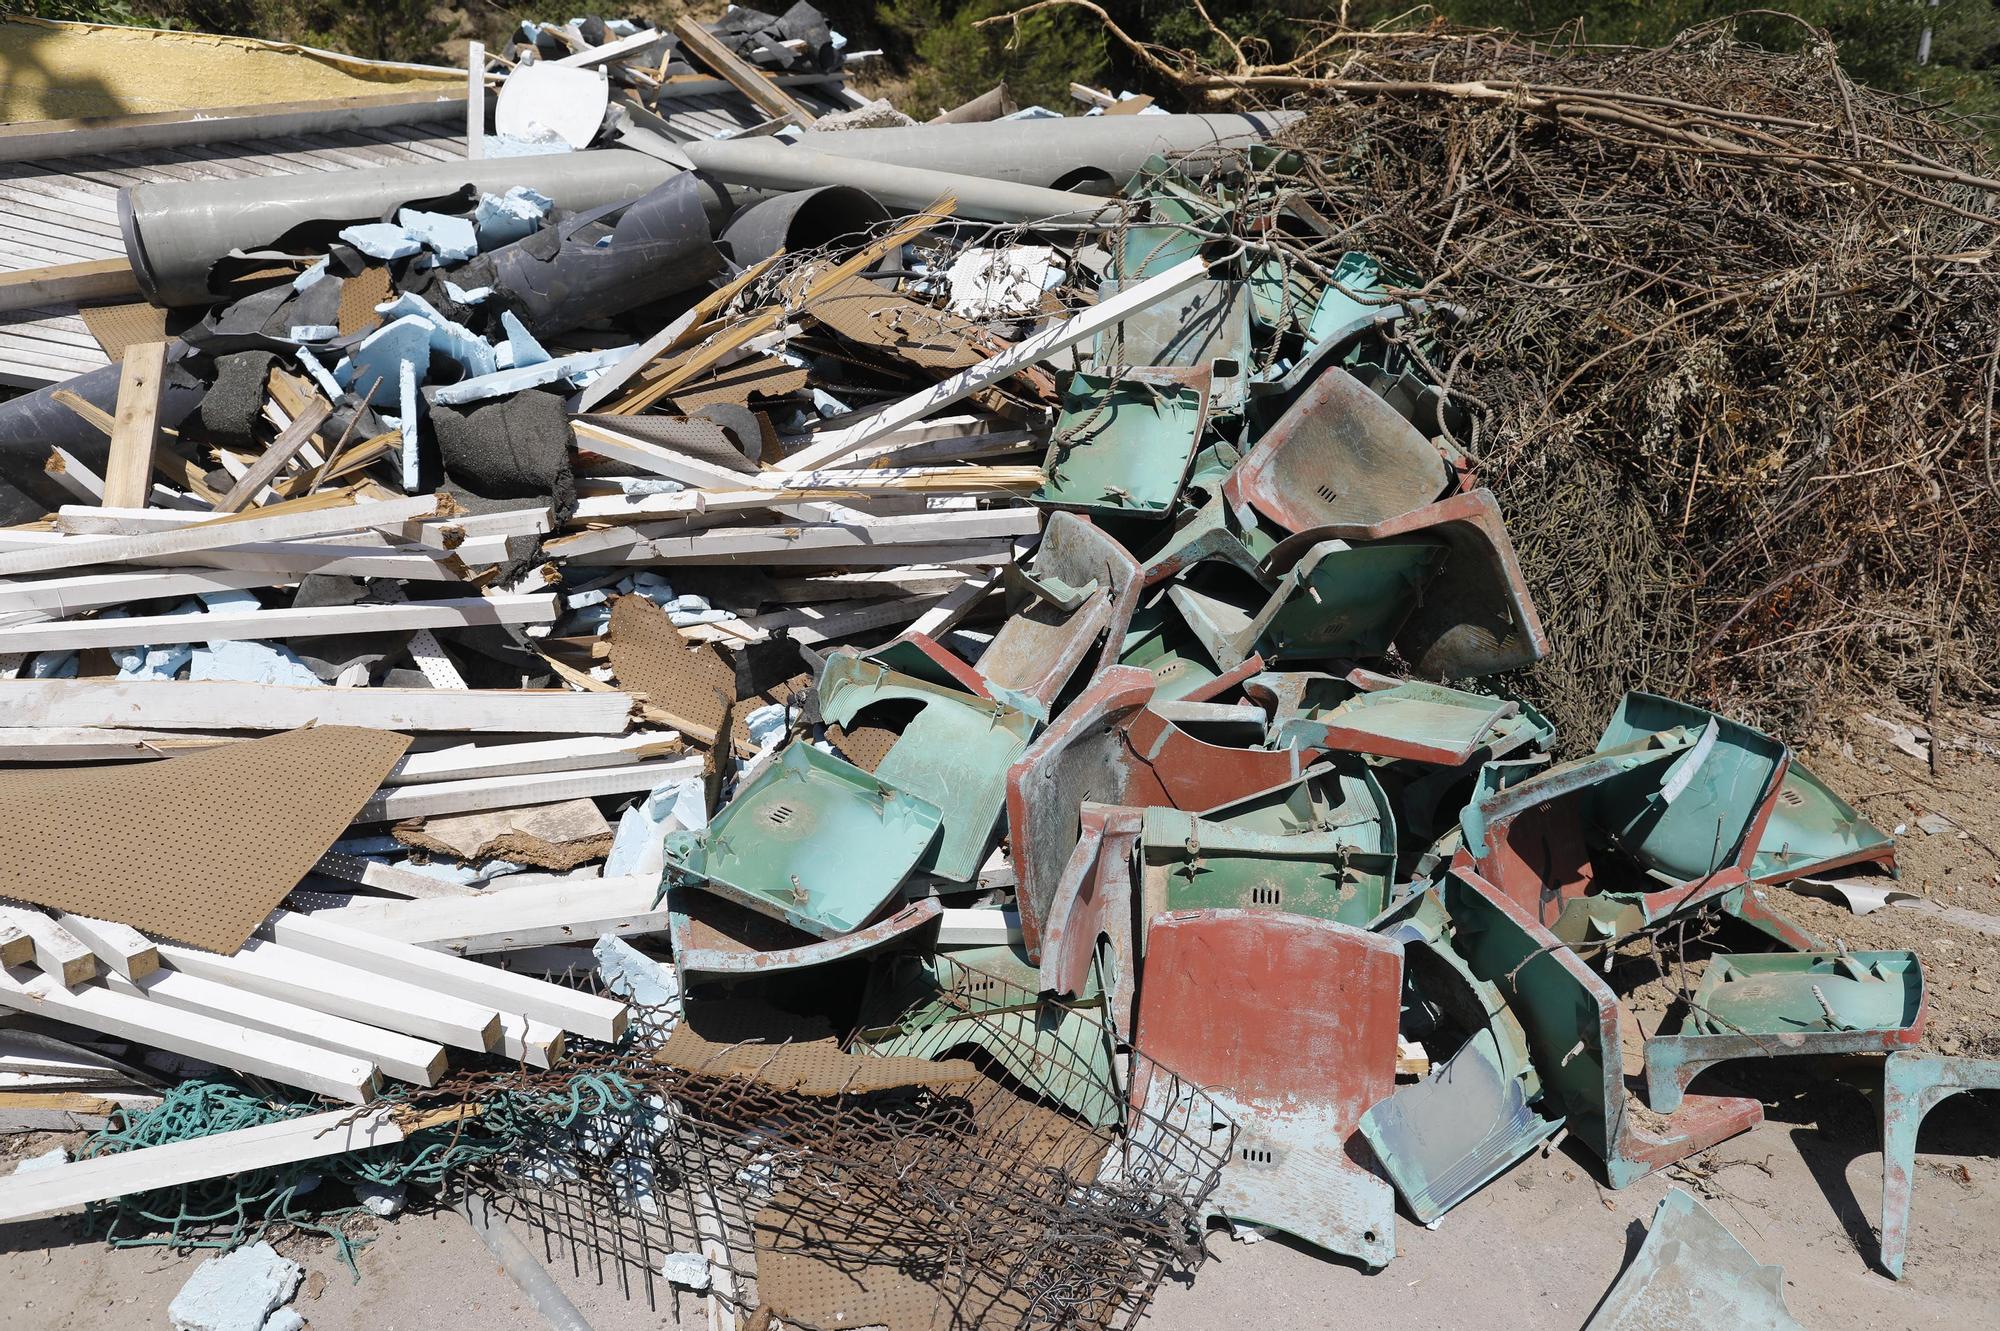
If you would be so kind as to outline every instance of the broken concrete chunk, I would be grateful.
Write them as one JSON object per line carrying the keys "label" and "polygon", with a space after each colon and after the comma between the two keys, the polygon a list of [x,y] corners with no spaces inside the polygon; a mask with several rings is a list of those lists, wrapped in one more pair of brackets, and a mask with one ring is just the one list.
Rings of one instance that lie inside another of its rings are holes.
{"label": "broken concrete chunk", "polygon": [[268,1242],[260,1241],[202,1263],[170,1303],[169,1316],[175,1331],[264,1331],[268,1318],[294,1295],[305,1274],[302,1267],[280,1256]]}

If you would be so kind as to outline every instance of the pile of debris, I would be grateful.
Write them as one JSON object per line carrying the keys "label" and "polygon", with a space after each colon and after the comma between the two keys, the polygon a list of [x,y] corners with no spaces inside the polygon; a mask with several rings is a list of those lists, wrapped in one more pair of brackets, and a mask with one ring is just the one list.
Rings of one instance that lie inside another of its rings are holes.
{"label": "pile of debris", "polygon": [[[1693,705],[1632,692],[1584,756],[1556,762],[1556,727],[1505,684],[1549,645],[1437,359],[1417,276],[1331,243],[1309,159],[1275,141],[1290,115],[1172,116],[1103,95],[1096,115],[986,121],[1003,99],[920,126],[879,105],[815,114],[774,70],[823,83],[844,44],[805,4],[665,33],[597,22],[531,29],[508,54],[486,135],[486,57],[475,54],[469,161],[132,186],[119,202],[131,273],[177,334],[126,346],[117,365],[0,405],[0,461],[16,525],[0,532],[0,809],[9,814],[0,1003],[34,1020],[0,1036],[13,1127],[102,1126],[91,1156],[0,1183],[0,1220],[110,1202],[120,1235],[222,1228],[233,1245],[311,1215],[302,1177],[473,1192],[475,1222],[540,1303],[545,1293],[488,1200],[704,1295],[719,1319],[759,1309],[787,1324],[1099,1327],[1135,1322],[1167,1270],[1198,1263],[1208,1220],[1271,1227],[1373,1268],[1394,1257],[1397,1209],[1427,1225],[1560,1133],[1589,1150],[1618,1188],[1756,1124],[1758,1100],[1688,1090],[1699,1070],[1732,1059],[1836,1053],[1886,1059],[1884,1264],[1899,1270],[1916,1121],[1941,1092],[2000,1081],[2000,1065],[1924,1056],[1925,980],[1914,953],[1830,950],[1774,908],[1765,886],[1849,865],[1893,866],[1893,845],[1767,734]],[[733,138],[688,134],[663,107],[697,65],[769,116]],[[1634,1268],[1606,1307],[1643,1306],[1650,1271]],[[1630,1003],[1637,967],[1678,1002]]]}

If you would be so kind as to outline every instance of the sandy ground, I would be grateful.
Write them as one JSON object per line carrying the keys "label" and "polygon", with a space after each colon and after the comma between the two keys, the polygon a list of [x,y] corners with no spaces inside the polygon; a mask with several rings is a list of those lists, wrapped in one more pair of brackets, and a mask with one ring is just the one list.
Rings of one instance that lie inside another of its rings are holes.
{"label": "sandy ground", "polygon": [[[1490,1327],[1497,1331],[1578,1331],[1640,1243],[1658,1201],[1671,1186],[1694,1189],[1758,1260],[1783,1266],[1789,1307],[1809,1331],[2000,1325],[2000,1120],[1991,1097],[1956,1096],[1931,1112],[1922,1135],[1906,1278],[1896,1283],[1873,1269],[1881,1180],[1877,1126],[1867,1100],[1820,1068],[1737,1064],[1704,1074],[1696,1089],[1760,1095],[1767,1105],[1767,1122],[1687,1163],[1614,1193],[1600,1186],[1593,1161],[1566,1146],[1523,1162],[1456,1210],[1434,1232],[1399,1218],[1397,1260],[1373,1274],[1279,1240],[1245,1244],[1213,1236],[1214,1257],[1190,1284],[1163,1288],[1145,1325],[1151,1331],[1213,1331],[1252,1316],[1268,1327]],[[1931,901],[2000,915],[2000,716],[1973,716],[1947,728],[1948,759],[1942,775],[1869,722],[1856,722],[1805,757],[1836,788],[1884,826],[1906,823],[1904,887]],[[374,1225],[357,1283],[324,1243],[297,1239],[280,1246],[311,1273],[295,1307],[320,1331],[486,1331],[542,1324],[458,1214],[437,1211]],[[72,1219],[0,1226],[0,1331],[67,1331],[166,1326],[166,1305],[201,1258],[152,1249],[113,1250],[79,1236]],[[1914,946],[1924,953],[1935,993],[1979,1011],[2000,968],[1994,936],[1946,932],[1926,911],[1893,907],[1862,922],[1819,902],[1779,903],[1852,946]],[[546,1248],[557,1278],[597,1331],[706,1324],[695,1301],[650,1306],[638,1282]],[[1914,821],[1942,811],[1957,829],[1926,836]]]}

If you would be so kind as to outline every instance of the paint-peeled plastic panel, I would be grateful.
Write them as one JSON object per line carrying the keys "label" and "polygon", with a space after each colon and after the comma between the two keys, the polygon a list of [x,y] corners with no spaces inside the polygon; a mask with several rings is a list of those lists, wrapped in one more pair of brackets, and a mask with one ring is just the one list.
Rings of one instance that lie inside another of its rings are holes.
{"label": "paint-peeled plastic panel", "polygon": [[1386,908],[1395,873],[1395,856],[1355,845],[1356,840],[1371,840],[1372,828],[1309,831],[1272,835],[1212,822],[1178,810],[1146,809],[1140,851],[1140,904],[1145,919],[1168,911],[1219,909],[1278,911],[1357,926],[1367,925]]}
{"label": "paint-peeled plastic panel", "polygon": [[1018,605],[976,663],[991,695],[1039,720],[1048,720],[1057,697],[1103,638],[1109,640],[1095,658],[1099,669],[1114,664],[1139,597],[1139,567],[1125,548],[1082,516],[1060,511],[1051,516],[1030,565],[1024,570],[1010,564],[1010,599]]}
{"label": "paint-peeled plastic panel", "polygon": [[[1234,416],[1243,411],[1253,351],[1249,299],[1246,282],[1215,279],[1194,283],[1179,294],[1127,317],[1095,339],[1091,363],[1100,370],[1118,366],[1165,366],[1208,369],[1210,376],[1209,409],[1212,416]],[[1099,284],[1099,302],[1113,298],[1125,284],[1111,279]]]}
{"label": "paint-peeled plastic panel", "polygon": [[1208,369],[1134,368],[1115,377],[1087,374],[1073,375],[1051,435],[1043,487],[1030,498],[1040,505],[1113,517],[1163,518],[1172,513],[1207,418]]}
{"label": "paint-peeled plastic panel", "polygon": [[1268,661],[1279,663],[1380,656],[1386,653],[1444,560],[1444,546],[1417,543],[1352,547],[1339,540],[1316,545],[1286,575],[1273,597],[1279,607],[1263,624],[1255,649]]}
{"label": "paint-peeled plastic panel", "polygon": [[1643,1246],[1589,1321],[1584,1331],[1805,1331],[1785,1307],[1783,1268],[1762,1264],[1691,1194],[1675,1188],[1660,1203]]}
{"label": "paint-peeled plastic panel", "polygon": [[1636,691],[1625,696],[1599,740],[1599,753],[1641,741],[1650,735],[1677,730],[1699,736],[1692,748],[1677,758],[1657,784],[1650,780],[1611,779],[1596,788],[1587,799],[1587,814],[1597,834],[1634,859],[1656,878],[1671,884],[1693,882],[1749,859],[1756,843],[1745,841],[1768,813],[1789,759],[1785,746],[1758,731],[1705,710],[1656,695]]}
{"label": "paint-peeled plastic panel", "polygon": [[824,939],[862,928],[890,902],[937,837],[942,815],[938,808],[806,743],[794,743],[729,802],[704,831],[669,833],[664,846],[669,882],[696,885]]}
{"label": "paint-peeled plastic panel", "polygon": [[1451,479],[1439,450],[1376,393],[1342,369],[1328,367],[1244,456],[1223,486],[1224,497],[1240,521],[1248,525],[1257,514],[1288,532],[1302,532],[1335,524],[1373,524],[1428,505],[1443,493]]}
{"label": "paint-peeled plastic panel", "polygon": [[1031,717],[1011,707],[895,671],[843,651],[828,655],[818,676],[817,697],[824,720],[847,728],[877,705],[915,704],[919,709],[874,769],[876,779],[938,807],[943,828],[922,866],[949,880],[964,883],[976,877],[993,844],[1004,808],[1006,772],[1027,748],[1035,728]]}
{"label": "paint-peeled plastic panel", "polygon": [[1834,868],[1866,862],[1878,863],[1895,872],[1894,839],[1880,830],[1826,786],[1816,775],[1794,759],[1787,769],[1768,823],[1760,838],[1752,864],[1751,877],[1762,883],[1778,883]]}
{"label": "paint-peeled plastic panel", "polygon": [[1200,812],[1203,819],[1243,831],[1277,835],[1336,832],[1354,849],[1392,855],[1398,846],[1395,811],[1372,769],[1357,759],[1337,757],[1304,771],[1296,780]]}
{"label": "paint-peeled plastic panel", "polygon": [[1881,1053],[1915,1046],[1922,1037],[1926,1016],[1926,979],[1916,953],[1907,951],[1718,955],[1710,960],[1681,1029],[1657,1034],[1647,1041],[1645,1050],[1649,1100],[1655,1109],[1671,1112],[1694,1077],[1710,1065],[1738,1058]]}
{"label": "paint-peeled plastic panel", "polygon": [[1273,1226],[1322,1248],[1379,1268],[1394,1256],[1394,1193],[1388,1184],[1355,1162],[1348,1150],[1363,1112],[1393,1092],[1402,971],[1400,944],[1337,923],[1278,913],[1219,910],[1172,913],[1151,920],[1135,1042],[1163,1065],[1207,1089],[1238,1129],[1235,1149],[1206,1205],[1213,1214]]}
{"label": "paint-peeled plastic panel", "polygon": [[1406,682],[1385,690],[1357,693],[1332,709],[1289,721],[1279,728],[1276,742],[1288,746],[1347,751],[1448,766],[1462,765],[1482,750],[1492,750],[1505,722],[1519,713],[1519,703],[1429,683]]}

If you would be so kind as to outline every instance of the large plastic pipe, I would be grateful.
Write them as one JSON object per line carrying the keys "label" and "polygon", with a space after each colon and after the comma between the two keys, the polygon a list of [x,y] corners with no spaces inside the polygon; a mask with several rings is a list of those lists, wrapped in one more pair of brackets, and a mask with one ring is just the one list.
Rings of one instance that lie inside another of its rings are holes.
{"label": "large plastic pipe", "polygon": [[957,172],[854,159],[802,146],[793,147],[767,137],[686,143],[680,148],[698,170],[732,184],[767,190],[806,190],[864,181],[868,193],[891,207],[913,211],[923,209],[947,194],[956,198],[956,216],[996,222],[1023,222],[1056,219],[1066,225],[1087,225],[1094,221],[1115,219],[1117,212],[1098,197]]}
{"label": "large plastic pipe", "polygon": [[232,252],[268,249],[297,228],[317,223],[328,241],[341,225],[382,219],[400,205],[449,197],[468,186],[480,192],[502,193],[514,184],[533,187],[567,209],[578,211],[638,198],[677,173],[674,166],[630,149],[597,151],[222,180],[141,183],[119,193],[119,216],[128,256],[146,298],[160,306],[201,305],[215,299],[208,282],[212,265]]}
{"label": "large plastic pipe", "polygon": [[[1120,189],[1155,155],[1234,155],[1253,143],[1262,142],[1303,115],[1297,111],[1244,114],[1095,116],[977,123],[952,123],[804,134],[800,145],[826,154],[1053,188],[1076,188],[1095,184]],[[881,196],[874,174],[848,179]]]}

